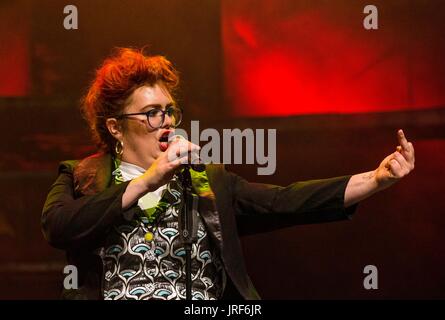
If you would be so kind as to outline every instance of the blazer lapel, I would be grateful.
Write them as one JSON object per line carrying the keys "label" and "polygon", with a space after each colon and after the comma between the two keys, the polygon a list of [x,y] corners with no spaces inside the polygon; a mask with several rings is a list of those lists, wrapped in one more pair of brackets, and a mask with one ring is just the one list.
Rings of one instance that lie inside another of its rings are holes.
{"label": "blazer lapel", "polygon": [[111,184],[112,160],[111,154],[105,153],[98,153],[84,159],[75,167],[73,172],[74,180],[74,186],[76,194],[89,195],[93,195],[106,189]]}
{"label": "blazer lapel", "polygon": [[215,201],[211,198],[207,196],[199,196],[198,211],[203,219],[205,224],[217,246],[221,253],[222,251],[222,236],[220,220],[219,213],[216,207]]}

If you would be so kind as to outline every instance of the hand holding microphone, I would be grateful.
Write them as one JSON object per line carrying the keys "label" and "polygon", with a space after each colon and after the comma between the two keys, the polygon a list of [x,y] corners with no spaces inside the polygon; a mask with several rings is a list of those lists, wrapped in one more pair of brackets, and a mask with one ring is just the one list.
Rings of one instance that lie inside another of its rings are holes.
{"label": "hand holding microphone", "polygon": [[194,170],[194,171],[201,172],[205,170],[205,165],[200,161],[199,154],[200,147],[190,142],[180,135],[172,135],[168,141],[168,147],[167,151],[168,155],[170,161],[179,161],[183,167],[188,167]]}
{"label": "hand holding microphone", "polygon": [[205,170],[205,165],[199,163],[199,153],[200,147],[190,142],[181,136],[177,135],[169,136],[167,151],[161,152],[160,156],[156,159],[143,175],[135,179],[135,183],[140,183],[144,186],[143,189],[149,192],[155,191],[157,189],[170,181],[178,170],[186,166],[200,172]]}
{"label": "hand holding microphone", "polygon": [[130,206],[142,196],[148,192],[156,191],[158,188],[168,183],[177,171],[185,166],[189,166],[196,171],[205,171],[205,165],[203,164],[195,163],[200,160],[198,154],[200,147],[188,141],[180,136],[173,136],[169,139],[167,148],[165,152],[161,152],[157,158],[142,175],[132,180],[128,185],[122,197],[122,208],[125,209]]}

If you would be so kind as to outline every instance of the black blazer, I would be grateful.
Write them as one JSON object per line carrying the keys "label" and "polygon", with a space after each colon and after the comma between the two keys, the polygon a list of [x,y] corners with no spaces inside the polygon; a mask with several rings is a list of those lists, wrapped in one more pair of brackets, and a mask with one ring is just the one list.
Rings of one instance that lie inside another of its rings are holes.
{"label": "black blazer", "polygon": [[[226,170],[223,165],[206,165],[206,172],[213,192],[199,195],[199,211],[209,232],[210,238],[220,252],[230,285],[239,296],[245,299],[260,299],[246,271],[239,236],[258,232],[269,231],[298,224],[329,222],[351,218],[357,206],[344,207],[344,192],[351,175],[325,179],[297,182],[285,187],[264,184],[250,183],[237,175]],[[122,196],[129,181],[117,185],[112,183],[111,174],[115,167],[110,154],[99,153],[82,160],[65,161],[60,163],[58,177],[50,189],[42,213],[42,227],[44,236],[51,245],[57,248],[66,250],[68,263],[76,266],[78,270],[78,290],[64,290],[63,297],[77,299],[101,299],[102,263],[99,257],[92,252],[101,245],[112,226],[123,223],[137,211],[136,203],[126,210],[122,210]]]}

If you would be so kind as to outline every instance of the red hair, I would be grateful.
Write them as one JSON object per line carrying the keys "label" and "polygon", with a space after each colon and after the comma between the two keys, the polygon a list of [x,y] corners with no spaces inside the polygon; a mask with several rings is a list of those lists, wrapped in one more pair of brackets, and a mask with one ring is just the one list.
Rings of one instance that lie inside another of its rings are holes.
{"label": "red hair", "polygon": [[106,126],[106,122],[107,118],[116,116],[123,112],[124,109],[129,102],[129,98],[134,91],[138,88],[145,85],[154,86],[157,82],[161,82],[173,97],[179,82],[179,76],[172,63],[162,56],[148,56],[144,55],[143,50],[139,50],[127,48],[116,48],[115,53],[104,61],[100,68],[96,71],[96,75],[89,88],[87,93],[83,99],[81,106],[81,112],[88,124],[92,135],[93,140],[101,151],[110,152],[114,152],[115,139],[109,132]]}

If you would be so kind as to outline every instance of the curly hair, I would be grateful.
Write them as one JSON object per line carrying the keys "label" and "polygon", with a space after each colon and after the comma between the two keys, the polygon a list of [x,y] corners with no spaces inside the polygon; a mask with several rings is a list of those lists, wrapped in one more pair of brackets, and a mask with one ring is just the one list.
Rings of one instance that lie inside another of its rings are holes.
{"label": "curly hair", "polygon": [[174,98],[179,82],[179,76],[177,70],[173,67],[172,63],[163,56],[148,56],[143,53],[143,49],[119,48],[115,48],[113,54],[105,60],[101,66],[96,71],[95,77],[81,103],[81,112],[83,117],[87,122],[91,132],[92,138],[99,150],[112,153],[114,152],[115,139],[110,133],[106,125],[106,119],[121,114],[129,102],[130,96],[136,89],[145,85],[153,86],[160,81]]}

